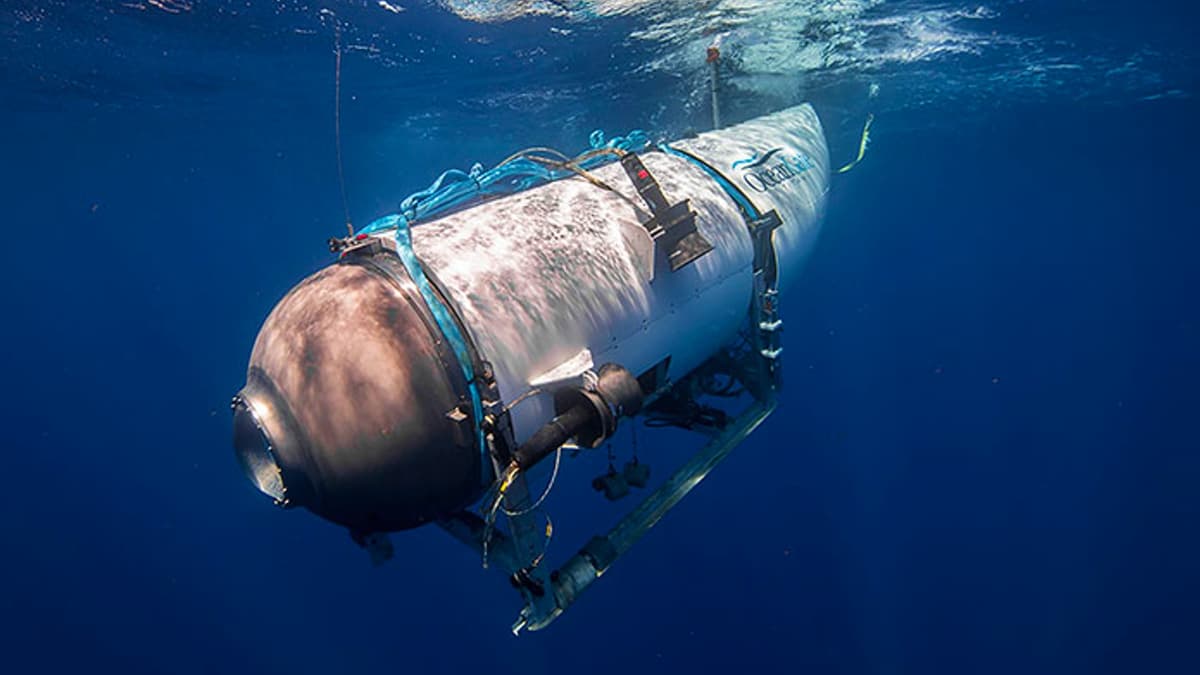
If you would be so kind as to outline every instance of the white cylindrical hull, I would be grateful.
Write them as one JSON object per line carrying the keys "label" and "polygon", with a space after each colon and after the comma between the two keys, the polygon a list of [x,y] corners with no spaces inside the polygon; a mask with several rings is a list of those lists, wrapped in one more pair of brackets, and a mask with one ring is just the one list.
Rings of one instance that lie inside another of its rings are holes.
{"label": "white cylindrical hull", "polygon": [[[596,366],[613,361],[638,375],[670,357],[669,378],[679,379],[729,343],[746,323],[753,290],[753,246],[747,225],[734,200],[705,170],[687,158],[652,151],[640,157],[671,203],[689,199],[698,229],[714,249],[673,273],[660,250],[652,267],[643,255],[651,246],[640,214],[624,199],[576,176],[460,211],[412,228],[413,250],[444,287],[482,356],[493,365],[502,396],[509,402],[531,389],[534,382],[588,350]],[[811,105],[802,106],[671,144],[703,160],[737,185],[762,212],[776,209],[784,222],[774,235],[780,280],[790,283],[815,239],[823,213],[830,172],[828,153],[821,125]],[[550,397],[533,396],[512,411],[513,427],[519,443],[555,414]],[[638,204],[642,202],[619,164],[594,169],[593,175]]]}

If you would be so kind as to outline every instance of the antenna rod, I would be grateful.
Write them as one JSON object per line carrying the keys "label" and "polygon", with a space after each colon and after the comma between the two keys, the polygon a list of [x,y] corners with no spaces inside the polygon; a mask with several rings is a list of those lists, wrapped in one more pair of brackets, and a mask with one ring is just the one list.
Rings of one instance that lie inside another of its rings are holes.
{"label": "antenna rod", "polygon": [[719,62],[720,54],[718,46],[714,45],[707,48],[707,54],[706,61],[710,67],[711,98],[712,108],[713,130],[721,129],[719,97],[718,89],[719,85]]}
{"label": "antenna rod", "polygon": [[344,174],[344,168],[342,156],[341,129],[340,117],[341,111],[341,98],[340,91],[342,54],[341,41],[341,25],[337,17],[333,15],[335,46],[335,85],[334,100],[335,150],[341,199],[348,236],[354,236],[354,230],[349,213]]}

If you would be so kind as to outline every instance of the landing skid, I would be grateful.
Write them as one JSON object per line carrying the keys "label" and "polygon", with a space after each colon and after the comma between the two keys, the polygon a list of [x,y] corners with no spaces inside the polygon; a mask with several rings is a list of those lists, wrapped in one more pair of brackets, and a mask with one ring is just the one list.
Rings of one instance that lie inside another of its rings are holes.
{"label": "landing skid", "polygon": [[[483,518],[473,513],[461,512],[438,523],[443,529],[481,554],[485,553],[489,566],[501,568],[524,597],[525,604],[512,628],[514,635],[524,630],[535,631],[547,627],[694,488],[773,412],[776,406],[775,392],[777,384],[758,365],[762,362],[752,357],[734,360],[725,355],[719,370],[735,377],[753,397],[752,402],[735,415],[726,417],[723,426],[700,431],[710,439],[667,480],[605,534],[592,537],[577,553],[556,569],[548,571],[545,565],[530,566],[532,538],[540,522],[535,512],[509,518],[508,532],[487,528]],[[528,489],[522,483],[508,494],[514,509],[528,499]],[[672,390],[695,393],[695,375],[680,381]]]}

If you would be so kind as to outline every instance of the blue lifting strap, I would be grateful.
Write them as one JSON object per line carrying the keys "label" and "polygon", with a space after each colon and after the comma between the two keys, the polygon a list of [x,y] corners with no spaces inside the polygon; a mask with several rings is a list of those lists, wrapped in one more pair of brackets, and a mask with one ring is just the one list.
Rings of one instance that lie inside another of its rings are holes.
{"label": "blue lifting strap", "polygon": [[372,234],[394,229],[394,237],[398,256],[431,313],[442,335],[451,346],[467,383],[470,397],[473,422],[482,459],[483,481],[487,481],[491,465],[484,434],[482,404],[474,370],[471,349],[450,309],[443,303],[436,293],[412,247],[410,227],[406,218],[398,213],[377,219],[362,230],[363,234]]}

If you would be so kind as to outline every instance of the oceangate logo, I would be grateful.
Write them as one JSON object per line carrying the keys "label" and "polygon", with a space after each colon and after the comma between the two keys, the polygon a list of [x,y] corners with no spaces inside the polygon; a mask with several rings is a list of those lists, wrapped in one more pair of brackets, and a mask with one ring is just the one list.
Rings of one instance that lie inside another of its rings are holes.
{"label": "oceangate logo", "polygon": [[813,168],[814,163],[805,153],[796,151],[786,152],[784,147],[776,147],[761,153],[755,150],[751,156],[732,162],[731,169],[742,169],[742,181],[755,192],[765,192],[786,182]]}
{"label": "oceangate logo", "polygon": [[776,147],[761,155],[756,151],[750,157],[739,160],[732,163],[731,168],[735,169],[742,168],[749,170],[762,165],[768,161],[775,155],[784,149],[781,147]]}

